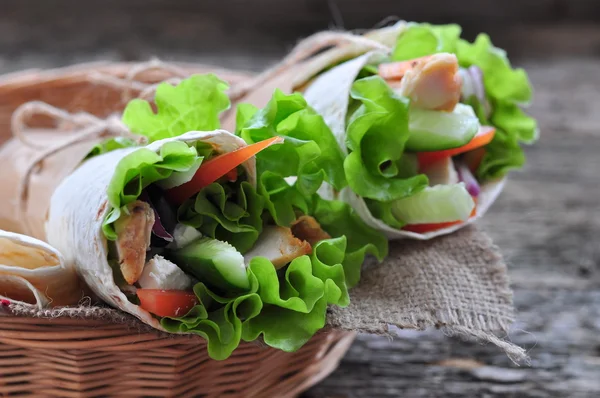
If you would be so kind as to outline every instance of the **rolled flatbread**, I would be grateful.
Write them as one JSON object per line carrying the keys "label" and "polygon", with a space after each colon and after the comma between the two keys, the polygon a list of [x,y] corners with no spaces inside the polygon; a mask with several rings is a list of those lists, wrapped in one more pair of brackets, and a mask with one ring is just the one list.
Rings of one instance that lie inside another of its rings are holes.
{"label": "rolled flatbread", "polygon": [[[346,140],[346,125],[351,88],[359,73],[365,65],[385,58],[386,54],[379,52],[369,52],[344,63],[324,73],[315,79],[307,88],[304,94],[307,101],[315,110],[321,114],[335,136],[341,148],[347,153]],[[481,185],[481,191],[478,198],[476,215],[470,218],[463,223],[424,233],[419,233],[397,229],[390,226],[373,216],[363,198],[358,195],[348,188],[344,188],[341,192],[334,192],[331,186],[326,185],[320,190],[320,194],[327,199],[340,199],[350,204],[368,225],[385,233],[388,238],[393,239],[409,238],[423,240],[450,233],[476,221],[485,214],[501,192],[505,182],[504,178],[499,180],[487,182]]]}
{"label": "rolled flatbread", "polygon": [[[63,253],[67,262],[75,267],[76,271],[97,295],[109,304],[133,315],[153,327],[163,330],[160,322],[147,311],[129,301],[114,279],[112,269],[108,261],[108,251],[107,240],[102,230],[104,220],[109,210],[107,194],[107,188],[119,161],[127,155],[141,149],[137,147],[117,150],[92,158],[81,165],[59,185],[52,196],[46,229],[49,243]],[[154,142],[145,147],[158,153],[165,144],[175,141],[194,143],[200,141],[212,144],[218,152],[229,152],[246,145],[243,140],[223,130],[208,132],[189,132],[180,136]],[[249,180],[252,184],[256,183],[255,162],[253,158],[243,164]]]}
{"label": "rolled flatbread", "polygon": [[25,303],[37,306],[39,308],[50,306],[62,306],[70,304],[76,304],[84,294],[84,290],[80,283],[74,268],[69,265],[58,251],[46,243],[27,236],[0,230],[0,297],[10,302]]}

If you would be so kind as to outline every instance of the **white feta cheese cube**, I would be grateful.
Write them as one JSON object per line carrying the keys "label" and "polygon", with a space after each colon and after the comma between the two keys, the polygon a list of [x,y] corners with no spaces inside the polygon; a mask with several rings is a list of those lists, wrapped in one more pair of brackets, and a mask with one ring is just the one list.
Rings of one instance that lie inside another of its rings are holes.
{"label": "white feta cheese cube", "polygon": [[147,262],[141,276],[138,281],[141,288],[148,289],[181,290],[186,290],[190,289],[193,283],[191,278],[186,274],[176,265],[170,261],[159,255],[155,255],[151,260]]}

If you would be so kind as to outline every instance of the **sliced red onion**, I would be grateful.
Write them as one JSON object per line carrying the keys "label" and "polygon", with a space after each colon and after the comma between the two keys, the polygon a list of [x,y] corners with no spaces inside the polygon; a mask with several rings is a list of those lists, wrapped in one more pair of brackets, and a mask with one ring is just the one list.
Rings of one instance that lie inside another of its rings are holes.
{"label": "sliced red onion", "polygon": [[155,207],[150,199],[149,195],[145,191],[140,195],[140,199],[148,203],[153,210],[155,218],[155,222],[152,228],[153,234],[162,239],[168,242],[173,242],[173,236],[167,232],[161,221],[160,216]]}
{"label": "sliced red onion", "polygon": [[469,169],[467,165],[462,162],[456,162],[455,165],[457,172],[459,180],[460,181],[465,183],[466,188],[470,195],[474,197],[478,197],[481,191],[480,185],[474,176]]}
{"label": "sliced red onion", "polygon": [[474,65],[468,68],[468,71],[472,78],[474,92],[480,102],[486,102],[485,90],[483,82],[483,74],[480,68]]}
{"label": "sliced red onion", "polygon": [[486,98],[483,77],[483,73],[479,67],[473,65],[466,69],[461,68],[459,71],[462,81],[462,85],[461,96],[463,100],[467,100],[474,95],[477,99],[484,107],[487,117],[489,117],[491,110]]}

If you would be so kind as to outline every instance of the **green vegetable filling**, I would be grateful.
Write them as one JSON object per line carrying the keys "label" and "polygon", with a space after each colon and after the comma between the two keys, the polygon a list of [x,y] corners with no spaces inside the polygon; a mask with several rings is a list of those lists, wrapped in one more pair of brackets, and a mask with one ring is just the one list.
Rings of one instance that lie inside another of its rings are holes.
{"label": "green vegetable filling", "polygon": [[[226,359],[242,340],[251,341],[261,337],[267,345],[287,351],[297,350],[325,325],[327,305],[347,306],[349,302],[348,290],[358,282],[364,257],[370,254],[381,260],[387,253],[387,241],[384,236],[366,226],[347,204],[336,201],[325,201],[315,193],[323,181],[342,189],[346,185],[342,152],[322,118],[308,107],[300,95],[287,96],[277,91],[268,106],[261,110],[246,105],[238,109],[239,132],[249,144],[278,134],[285,137],[285,143],[266,149],[257,156],[257,188],[250,184],[244,171],[238,167],[238,179],[233,182],[223,178],[203,188],[179,207],[172,206],[181,232],[191,227],[203,235],[189,240],[182,246],[151,247],[149,256],[158,251],[198,281],[192,288],[199,302],[186,315],[175,318],[164,317],[159,320],[167,331],[197,333],[207,339],[209,355],[215,359]],[[103,224],[103,231],[112,248],[110,260],[118,274],[113,241],[118,238],[113,224],[122,217],[127,205],[143,197],[149,189],[165,191],[189,179],[214,154],[211,145],[174,141],[163,143],[157,153],[147,148],[127,149],[127,145],[108,142],[91,154],[95,156],[114,150],[129,150],[117,165],[107,190],[109,210]],[[153,141],[176,136],[191,130],[206,130],[218,128],[218,114],[230,105],[223,96],[224,84],[209,75],[187,79],[176,87],[161,85],[156,95],[156,114],[147,102],[135,100],[128,105],[123,120],[134,132],[144,135]],[[279,270],[264,256],[245,260],[243,255],[254,246],[266,225],[289,227],[302,214],[314,216],[331,237],[313,245],[311,254],[297,257]],[[177,234],[175,243],[182,238]]]}

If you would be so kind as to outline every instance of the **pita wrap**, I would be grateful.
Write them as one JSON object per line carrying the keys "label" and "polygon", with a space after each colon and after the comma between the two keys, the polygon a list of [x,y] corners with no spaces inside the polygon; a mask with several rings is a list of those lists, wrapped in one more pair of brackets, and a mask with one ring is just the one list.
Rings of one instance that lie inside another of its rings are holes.
{"label": "pita wrap", "polygon": [[[148,312],[130,302],[115,282],[112,269],[108,262],[108,252],[107,241],[102,230],[104,220],[109,210],[107,194],[107,188],[119,161],[127,155],[141,149],[136,147],[113,151],[90,159],[79,167],[59,185],[52,196],[46,229],[49,243],[64,254],[66,261],[74,266],[77,272],[96,294],[107,303],[135,316],[147,324],[160,330],[164,330],[159,321]],[[180,136],[154,142],[144,147],[158,153],[167,142],[179,141],[190,143],[200,141],[212,144],[218,152],[229,152],[246,145],[243,140],[223,130],[209,132],[189,132]],[[247,172],[249,181],[255,185],[256,172],[254,158],[242,164]]]}
{"label": "pita wrap", "polygon": [[[319,190],[325,198],[340,198],[353,205],[366,223],[384,232],[390,238],[427,239],[452,232],[483,217],[503,188],[508,171],[522,166],[526,158],[520,145],[534,143],[539,134],[536,122],[520,109],[531,101],[532,89],[525,72],[511,67],[505,51],[494,47],[486,34],[480,34],[473,43],[460,39],[461,29],[459,25],[435,25],[401,21],[391,26],[356,35],[345,32],[324,32],[305,39],[282,61],[257,79],[252,95],[242,99],[261,107],[271,95],[274,85],[286,93],[303,92],[308,103],[323,117],[335,136],[342,151],[348,155],[348,146],[357,145],[345,131],[349,116],[357,116],[348,110],[351,89],[354,83],[366,75],[379,76],[398,96],[411,98],[411,124],[415,121],[426,134],[411,134],[413,167],[429,178],[429,185],[439,192],[446,189],[459,211],[451,211],[444,215],[427,217],[422,210],[416,217],[410,215],[397,204],[394,211],[404,216],[389,215],[390,203],[396,199],[409,198],[417,191],[389,194],[382,192],[366,192],[368,185],[383,187],[383,183],[365,182],[363,192],[350,183],[359,196],[347,189],[335,193],[328,185]],[[461,177],[458,181],[441,181],[426,170],[442,155],[436,151],[465,147],[471,141],[485,147],[487,151],[470,151],[464,156],[452,158],[457,163],[446,168]],[[456,137],[447,136],[438,130],[445,123],[469,123],[472,128],[463,126],[452,130]],[[374,86],[363,82],[363,89],[372,91],[356,94],[360,96],[376,95]],[[422,189],[426,183],[412,182],[412,189]],[[373,216],[372,211],[387,219],[388,224]],[[437,223],[452,225],[434,230]],[[348,180],[358,174],[349,171]],[[379,203],[365,202],[361,196]],[[473,128],[475,122],[480,123],[479,130]],[[436,199],[443,200],[443,195],[435,194]],[[383,105],[379,102],[367,111]],[[337,33],[339,41],[330,40]],[[464,180],[464,187],[454,186]],[[399,229],[408,219],[408,226]],[[442,206],[432,206],[441,212]],[[479,181],[471,174],[476,171]],[[374,97],[365,100],[375,103]]]}
{"label": "pita wrap", "polygon": [[[365,65],[379,61],[387,56],[384,52],[369,52],[329,70],[318,77],[309,85],[304,94],[307,101],[316,111],[322,115],[325,121],[331,129],[343,151],[347,154],[346,139],[346,122],[351,88],[358,74]],[[481,192],[478,198],[477,214],[463,223],[425,233],[418,233],[396,229],[386,224],[372,215],[363,198],[359,196],[350,189],[345,187],[340,193],[334,191],[331,186],[325,185],[319,192],[324,198],[329,199],[337,198],[350,204],[367,224],[385,233],[388,238],[393,239],[409,238],[423,240],[447,234],[474,222],[485,214],[500,193],[505,183],[505,178],[500,180],[487,182],[481,186]]]}
{"label": "pita wrap", "polygon": [[50,306],[61,306],[78,303],[85,293],[74,269],[67,264],[62,255],[55,249],[46,243],[27,236],[0,230],[0,297],[12,302],[32,304],[39,308]]}

